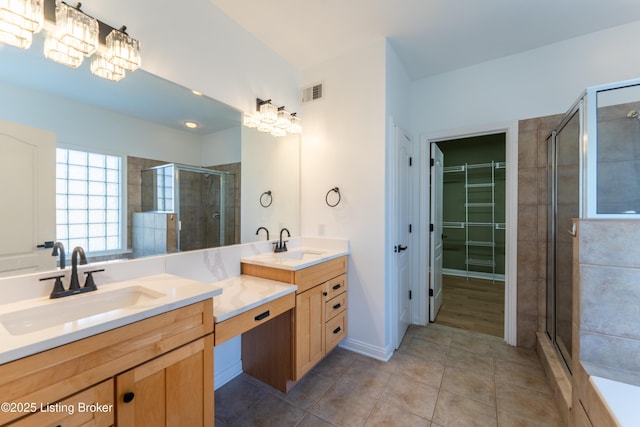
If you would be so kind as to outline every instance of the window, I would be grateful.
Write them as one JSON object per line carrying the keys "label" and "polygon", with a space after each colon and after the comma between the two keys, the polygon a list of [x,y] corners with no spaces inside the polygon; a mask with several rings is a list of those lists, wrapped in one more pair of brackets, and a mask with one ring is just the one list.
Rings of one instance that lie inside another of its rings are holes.
{"label": "window", "polygon": [[121,250],[121,245],[121,161],[120,157],[60,148],[56,149],[56,237],[69,251],[76,246],[82,246],[87,253]]}

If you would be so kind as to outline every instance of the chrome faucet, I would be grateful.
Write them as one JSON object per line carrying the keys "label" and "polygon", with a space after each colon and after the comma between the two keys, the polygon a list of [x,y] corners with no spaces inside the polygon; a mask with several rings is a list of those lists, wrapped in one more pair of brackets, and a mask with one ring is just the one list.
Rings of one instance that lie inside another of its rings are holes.
{"label": "chrome faucet", "polygon": [[86,265],[87,261],[85,253],[83,247],[78,246],[73,249],[71,260],[72,266],[72,272],[70,285],[69,290],[76,290],[80,288],[78,279],[77,266],[78,261],[77,259],[78,253],[80,257],[80,265]]}
{"label": "chrome faucet", "polygon": [[260,230],[264,230],[266,233],[266,240],[268,241],[270,239],[269,234],[269,232],[267,228],[262,226],[257,229],[256,234],[257,235],[259,234]]}
{"label": "chrome faucet", "polygon": [[51,255],[54,256],[58,256],[59,254],[59,265],[60,269],[65,269],[66,265],[65,253],[64,246],[61,242],[55,242]]}
{"label": "chrome faucet", "polygon": [[284,252],[288,250],[286,245],[287,241],[283,241],[283,232],[287,232],[288,237],[291,237],[289,230],[286,228],[282,228],[280,232],[280,238],[279,243],[275,243],[275,247],[274,252],[278,253],[280,252]]}

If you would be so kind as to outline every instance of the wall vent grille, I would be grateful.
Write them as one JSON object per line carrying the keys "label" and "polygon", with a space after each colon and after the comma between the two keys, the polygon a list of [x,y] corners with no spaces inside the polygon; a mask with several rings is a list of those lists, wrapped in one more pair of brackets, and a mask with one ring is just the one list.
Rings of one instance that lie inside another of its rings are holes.
{"label": "wall vent grille", "polygon": [[323,87],[323,83],[318,83],[307,87],[302,89],[302,102],[305,103],[319,100],[323,98],[324,94]]}

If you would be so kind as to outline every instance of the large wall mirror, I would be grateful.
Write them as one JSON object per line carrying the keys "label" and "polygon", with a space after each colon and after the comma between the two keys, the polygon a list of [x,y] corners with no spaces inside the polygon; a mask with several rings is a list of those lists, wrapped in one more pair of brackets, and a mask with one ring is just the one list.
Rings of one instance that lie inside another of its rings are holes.
{"label": "large wall mirror", "polygon": [[[264,234],[256,235],[258,227],[268,227],[273,237],[284,226],[294,234],[299,234],[299,137],[294,135],[279,138],[241,126],[241,112],[224,104],[141,70],[130,73],[120,82],[114,83],[92,75],[87,61],[77,70],[46,60],[42,54],[42,40],[39,36],[28,51],[0,45],[0,145],[4,164],[14,165],[0,173],[3,184],[0,191],[5,208],[0,215],[0,277],[56,268],[57,257],[51,256],[52,248],[36,248],[54,241],[63,242],[68,253],[76,246],[83,246],[92,260],[128,258],[243,243],[265,238]],[[198,123],[196,128],[185,127],[187,121]],[[38,144],[52,145],[38,151]]]}

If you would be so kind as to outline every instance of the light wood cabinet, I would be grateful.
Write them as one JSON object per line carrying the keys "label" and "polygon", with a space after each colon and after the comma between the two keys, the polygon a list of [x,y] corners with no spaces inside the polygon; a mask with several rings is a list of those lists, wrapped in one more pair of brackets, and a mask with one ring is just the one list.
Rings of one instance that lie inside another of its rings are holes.
{"label": "light wood cabinet", "polygon": [[[347,310],[347,256],[337,258],[296,271],[279,269],[242,263],[242,273],[293,284],[297,285],[295,309],[293,311],[293,371],[290,375],[294,385],[319,362],[346,336],[347,330],[346,318]],[[288,391],[292,387],[290,383],[284,391]]]}
{"label": "light wood cabinet", "polygon": [[[12,404],[29,402],[36,405],[36,413],[0,411],[0,425],[28,426],[32,425],[91,426],[181,425],[212,426],[214,422],[213,406],[213,303],[212,298],[20,359],[0,365],[0,400]],[[97,403],[114,406],[105,414],[95,414],[94,420],[78,413],[79,404]],[[136,422],[130,418],[131,407],[135,415],[139,408],[146,408],[145,416],[164,416],[166,423]],[[49,404],[64,404],[65,402],[74,407],[73,417],[68,411],[47,412],[39,409]],[[131,391],[135,394],[131,406],[124,402],[124,394]],[[162,387],[156,387],[154,381],[160,377],[164,378]],[[186,418],[189,422],[176,422],[175,415]]]}

